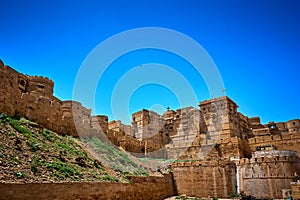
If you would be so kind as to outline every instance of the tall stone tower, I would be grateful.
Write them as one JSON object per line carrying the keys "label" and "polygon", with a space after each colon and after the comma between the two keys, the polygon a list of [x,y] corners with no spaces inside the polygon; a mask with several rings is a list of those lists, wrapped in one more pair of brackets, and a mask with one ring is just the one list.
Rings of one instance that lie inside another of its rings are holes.
{"label": "tall stone tower", "polygon": [[134,132],[134,137],[138,139],[139,140],[146,140],[150,139],[153,141],[162,142],[163,138],[163,133],[164,121],[162,117],[156,113],[155,112],[144,109],[140,111],[132,114],[132,124]]}
{"label": "tall stone tower", "polygon": [[[240,137],[239,128],[239,118],[237,110],[238,107],[235,102],[228,97],[224,96],[218,98],[207,100],[200,102],[200,110],[206,125],[207,129],[207,139],[213,139],[217,140],[220,139],[224,139],[236,136]],[[202,133],[204,131],[199,131]]]}

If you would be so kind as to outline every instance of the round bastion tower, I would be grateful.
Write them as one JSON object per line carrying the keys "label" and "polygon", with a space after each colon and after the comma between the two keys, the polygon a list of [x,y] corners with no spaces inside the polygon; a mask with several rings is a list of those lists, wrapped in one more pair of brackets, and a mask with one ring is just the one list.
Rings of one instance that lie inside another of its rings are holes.
{"label": "round bastion tower", "polygon": [[38,94],[41,96],[45,96],[52,97],[53,95],[54,82],[48,78],[47,77],[37,76],[30,76],[29,79],[27,90],[27,92],[32,93]]}

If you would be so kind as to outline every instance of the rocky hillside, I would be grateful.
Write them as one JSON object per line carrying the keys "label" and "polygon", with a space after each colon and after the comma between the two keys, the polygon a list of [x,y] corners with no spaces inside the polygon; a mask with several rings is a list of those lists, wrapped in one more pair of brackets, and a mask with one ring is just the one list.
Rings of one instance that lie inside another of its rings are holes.
{"label": "rocky hillside", "polygon": [[[21,117],[10,117],[4,114],[0,114],[0,182],[58,182],[81,181],[127,181],[125,175],[147,175],[145,171],[124,152],[111,146],[95,137],[91,138],[86,138],[83,142],[70,136],[63,136],[46,129],[38,124]],[[93,152],[102,155],[100,159],[89,153],[86,146],[93,149]],[[110,168],[104,163],[111,163]],[[112,166],[115,170],[111,170]]]}

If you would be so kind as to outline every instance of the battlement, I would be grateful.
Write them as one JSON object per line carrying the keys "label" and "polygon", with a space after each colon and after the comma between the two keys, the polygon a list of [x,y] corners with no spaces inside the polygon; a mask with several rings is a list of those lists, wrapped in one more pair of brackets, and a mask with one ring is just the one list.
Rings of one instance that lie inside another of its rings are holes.
{"label": "battlement", "polygon": [[20,73],[11,67],[7,65],[5,65],[2,61],[2,65],[1,63],[0,66],[2,69],[0,70],[9,75],[15,75],[15,76],[20,74]]}
{"label": "battlement", "polygon": [[296,151],[282,150],[265,150],[261,151],[256,151],[253,153],[253,157],[255,158],[264,157],[298,157],[298,153]]}
{"label": "battlement", "polygon": [[260,119],[260,117],[250,117],[252,118],[248,118],[249,123],[252,125],[257,125],[261,124]]}
{"label": "battlement", "polygon": [[[238,107],[236,103],[231,99],[227,96],[223,96],[221,97],[215,98],[207,100],[202,101],[199,106],[201,107],[201,106],[213,103],[227,102],[231,103],[237,107]],[[220,104],[220,108],[224,108],[221,106]]]}
{"label": "battlement", "polygon": [[273,163],[273,164],[277,163],[275,164],[286,162],[293,163],[297,163],[299,162],[298,158],[288,157],[281,156],[279,157],[262,157],[250,159],[246,158],[244,158],[238,161],[237,164],[239,166],[244,166],[257,164],[258,165],[262,165],[267,164],[269,165]]}
{"label": "battlement", "polygon": [[287,140],[300,139],[300,132],[295,132],[297,133],[290,133],[283,135],[269,135],[257,136],[253,138],[249,138],[248,141],[250,145],[265,143],[268,144],[268,143],[276,141],[277,142],[284,140]]}
{"label": "battlement", "polygon": [[29,81],[32,82],[36,82],[44,84],[47,84],[51,86],[52,87],[54,86],[54,82],[50,79],[48,77],[38,76],[29,76]]}
{"label": "battlement", "polygon": [[236,164],[240,166],[245,165],[273,163],[287,162],[294,163],[299,163],[299,160],[298,153],[294,151],[282,150],[281,151],[277,150],[267,150],[263,151],[257,151],[252,154],[252,158],[243,158],[239,160],[238,160]]}
{"label": "battlement", "polygon": [[173,162],[172,164],[172,168],[181,167],[215,167],[228,165],[232,165],[235,164],[231,161],[227,159],[222,159],[220,160],[209,160],[211,161],[204,160],[206,161],[198,160],[178,160]]}
{"label": "battlement", "polygon": [[48,78],[47,77],[37,76],[29,76],[27,81],[20,77],[19,83],[19,87],[22,89],[25,89],[21,87],[26,85],[25,90],[26,92],[38,94],[38,95],[43,96],[51,97],[53,96],[53,92],[54,82]]}

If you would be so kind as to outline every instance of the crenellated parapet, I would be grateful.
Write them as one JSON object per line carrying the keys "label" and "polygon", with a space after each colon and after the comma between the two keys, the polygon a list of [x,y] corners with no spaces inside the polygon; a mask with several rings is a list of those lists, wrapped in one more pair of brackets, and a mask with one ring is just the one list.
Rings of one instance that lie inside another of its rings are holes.
{"label": "crenellated parapet", "polygon": [[264,150],[262,151],[256,151],[252,154],[252,158],[243,158],[236,162],[236,163],[238,166],[257,165],[265,164],[270,163],[275,163],[284,162],[297,163],[300,161],[298,155],[299,154],[295,151],[283,150]]}
{"label": "crenellated parapet", "polygon": [[29,81],[34,82],[36,82],[42,84],[48,85],[53,87],[54,86],[54,82],[50,79],[48,77],[40,76],[29,76]]}
{"label": "crenellated parapet", "polygon": [[275,149],[280,150],[290,150],[300,152],[299,140],[300,138],[300,132],[289,132],[279,135],[269,135],[257,136],[253,138],[248,139],[248,143],[250,147],[252,150],[253,151],[257,150],[259,148],[266,146],[273,146]]}
{"label": "crenellated parapet", "polygon": [[51,97],[53,96],[54,82],[48,78],[47,77],[39,76],[29,76],[27,85],[26,92],[31,93],[35,93],[42,96],[46,96]]}
{"label": "crenellated parapet", "polygon": [[227,159],[222,159],[218,160],[178,160],[173,162],[172,164],[172,168],[181,167],[215,167],[229,165],[234,166],[234,163],[231,161]]}
{"label": "crenellated parapet", "polygon": [[263,150],[265,151],[258,151],[254,152],[251,159],[243,158],[236,162],[237,168],[238,190],[246,194],[254,196],[259,199],[282,198],[282,189],[290,189],[290,182],[297,180],[300,172],[300,161],[297,152],[293,151]]}

